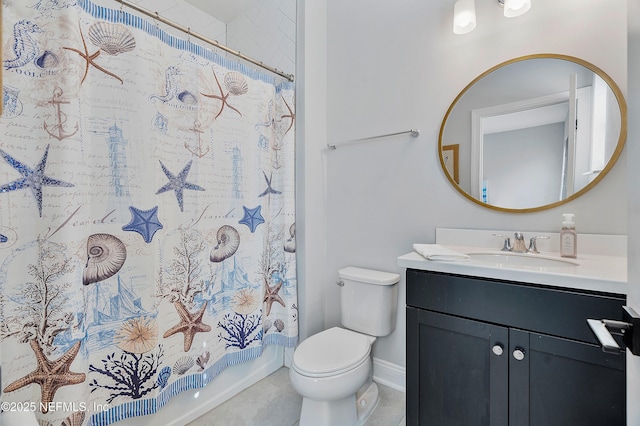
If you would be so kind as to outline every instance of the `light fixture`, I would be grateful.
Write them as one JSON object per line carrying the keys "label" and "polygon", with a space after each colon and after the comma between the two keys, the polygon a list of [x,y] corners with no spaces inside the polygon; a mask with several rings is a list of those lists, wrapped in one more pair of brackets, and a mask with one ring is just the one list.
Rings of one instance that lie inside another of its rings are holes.
{"label": "light fixture", "polygon": [[[475,0],[456,0],[454,7],[454,11],[453,32],[456,34],[465,34],[475,29],[476,25],[475,4]],[[527,12],[531,7],[531,0],[497,0],[498,5],[504,8],[504,16],[509,18],[519,16]]]}
{"label": "light fixture", "polygon": [[476,26],[475,4],[475,0],[457,0],[454,6],[454,11],[453,32],[456,34],[465,34],[473,30]]}
{"label": "light fixture", "polygon": [[504,6],[504,17],[516,17],[521,15],[527,12],[531,7],[531,0],[498,0],[498,2]]}

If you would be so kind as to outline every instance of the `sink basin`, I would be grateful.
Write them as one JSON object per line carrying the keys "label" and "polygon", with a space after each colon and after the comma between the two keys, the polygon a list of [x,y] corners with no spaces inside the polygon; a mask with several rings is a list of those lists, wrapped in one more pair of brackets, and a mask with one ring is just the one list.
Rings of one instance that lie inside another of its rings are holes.
{"label": "sink basin", "polygon": [[545,268],[559,268],[574,267],[580,264],[576,261],[568,259],[564,259],[536,254],[501,252],[497,253],[486,252],[484,253],[468,253],[470,260],[493,265],[499,267],[522,267]]}

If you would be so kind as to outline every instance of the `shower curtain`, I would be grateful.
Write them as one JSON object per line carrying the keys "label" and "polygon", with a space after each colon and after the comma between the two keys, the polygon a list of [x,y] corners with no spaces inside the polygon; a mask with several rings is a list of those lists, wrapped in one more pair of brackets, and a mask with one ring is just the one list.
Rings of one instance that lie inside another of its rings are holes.
{"label": "shower curtain", "polygon": [[0,143],[0,351],[2,410],[33,410],[42,425],[106,425],[125,418],[155,413],[181,391],[204,386],[228,366],[259,357],[267,344],[295,347],[297,336],[294,186],[294,86],[185,39],[172,37],[151,20],[140,19],[121,9],[100,7],[87,0],[31,1],[5,2],[2,40],[4,80]]}

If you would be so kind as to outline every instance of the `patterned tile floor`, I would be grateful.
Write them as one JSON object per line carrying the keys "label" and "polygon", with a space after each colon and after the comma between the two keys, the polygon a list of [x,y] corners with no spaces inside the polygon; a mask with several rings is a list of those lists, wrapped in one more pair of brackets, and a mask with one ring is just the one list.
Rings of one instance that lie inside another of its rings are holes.
{"label": "patterned tile floor", "polygon": [[[187,425],[188,426],[297,426],[298,422],[302,400],[292,387],[289,380],[289,370],[284,367]],[[393,426],[404,425],[405,405],[405,394],[383,385],[378,384],[380,395],[380,401],[378,406],[364,426]]]}

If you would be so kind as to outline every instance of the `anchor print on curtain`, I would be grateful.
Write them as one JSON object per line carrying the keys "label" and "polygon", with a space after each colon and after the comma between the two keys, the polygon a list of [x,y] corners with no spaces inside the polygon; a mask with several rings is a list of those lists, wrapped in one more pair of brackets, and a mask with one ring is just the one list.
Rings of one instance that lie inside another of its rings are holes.
{"label": "anchor print on curtain", "polygon": [[3,37],[3,111],[0,121],[0,303],[1,401],[30,403],[42,425],[79,424],[105,425],[127,418],[157,412],[174,396],[188,389],[205,386],[228,366],[259,357],[266,344],[294,347],[297,341],[294,185],[294,85],[187,41],[170,36],[155,25],[121,10],[100,7],[87,0],[12,3],[4,8]]}

